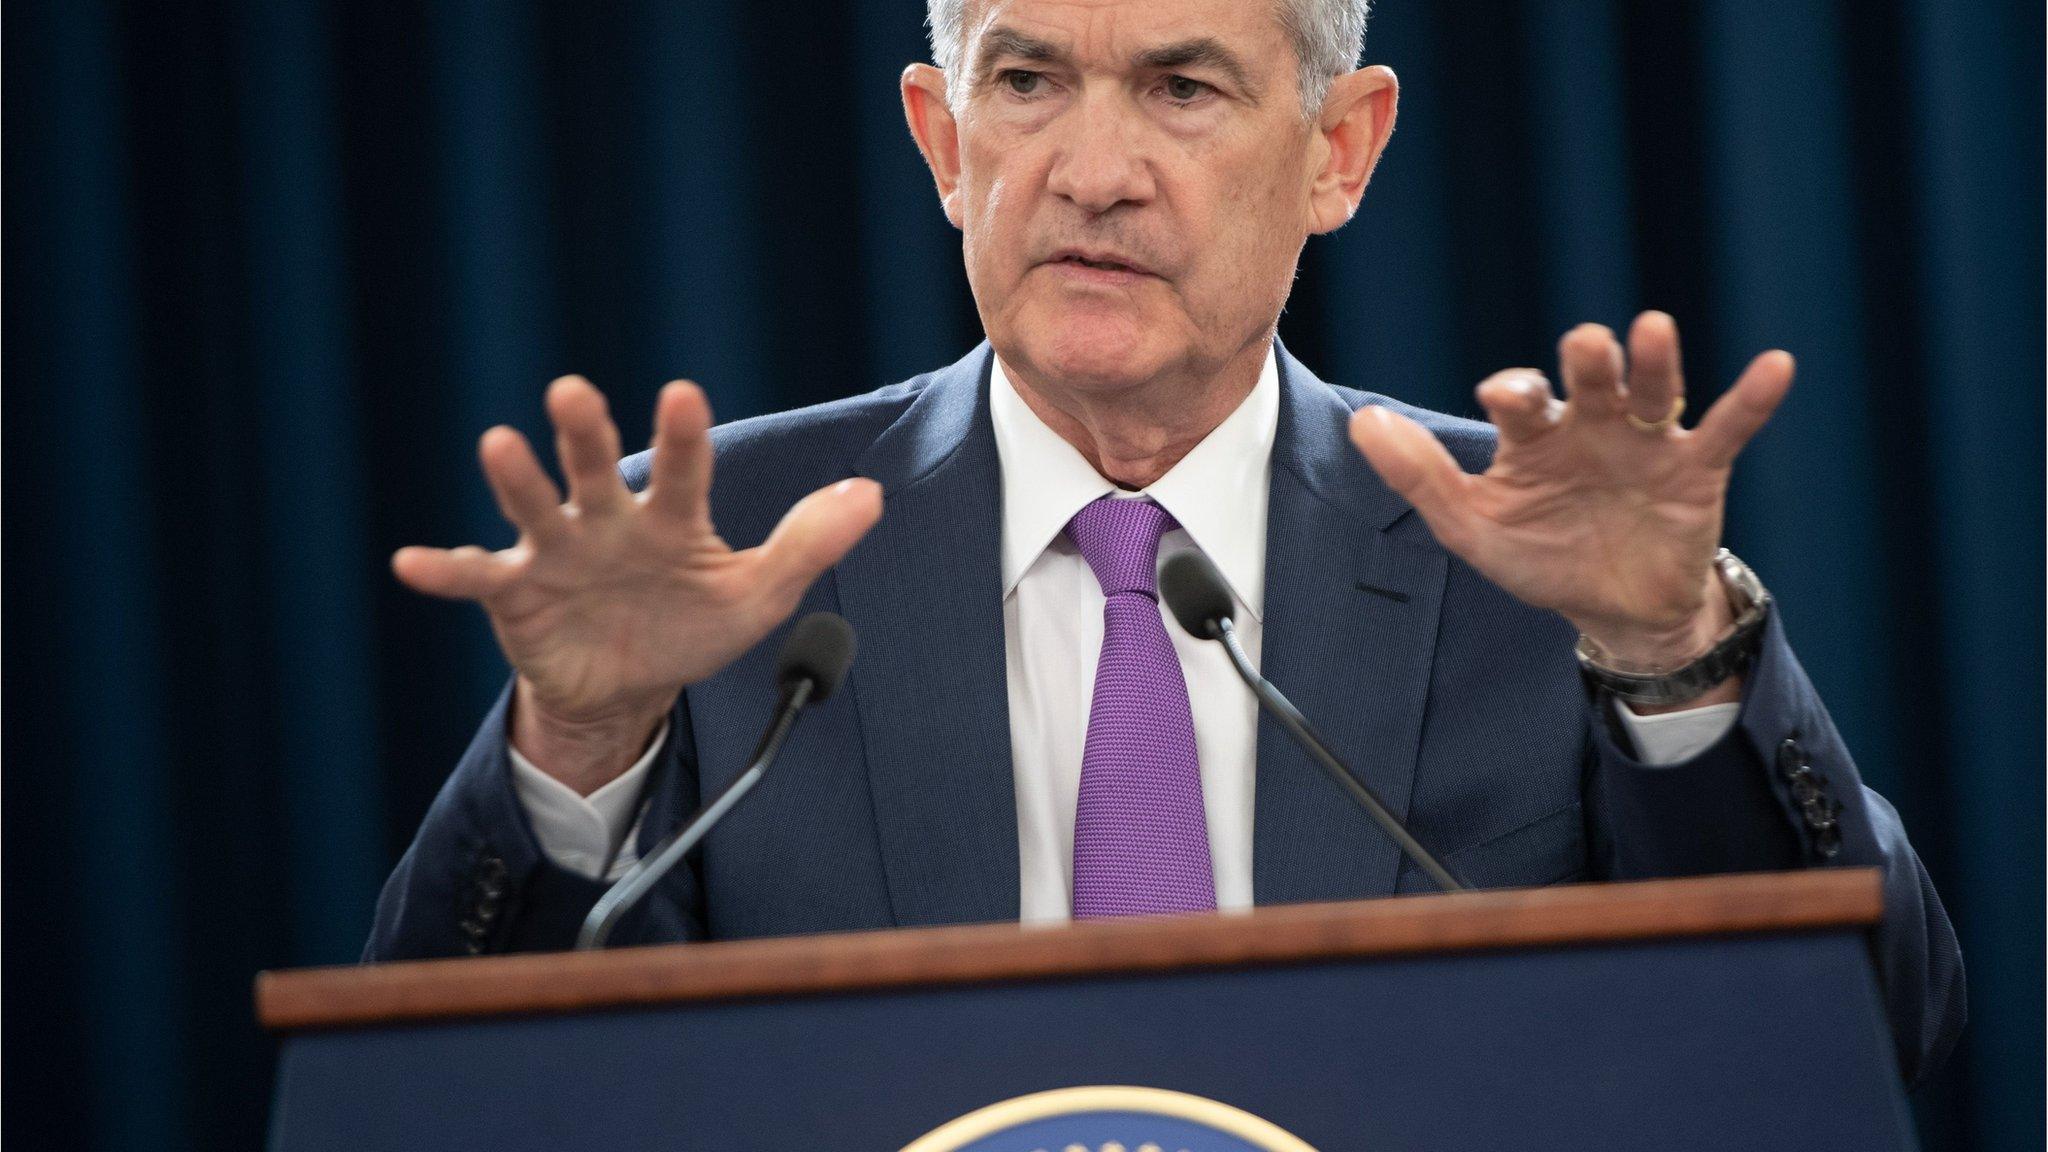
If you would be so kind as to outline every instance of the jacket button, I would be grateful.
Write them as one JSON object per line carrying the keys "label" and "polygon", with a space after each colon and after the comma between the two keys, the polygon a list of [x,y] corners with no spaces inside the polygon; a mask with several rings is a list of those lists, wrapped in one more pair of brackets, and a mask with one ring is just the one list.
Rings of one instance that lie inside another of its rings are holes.
{"label": "jacket button", "polygon": [[486,855],[479,859],[473,867],[470,881],[483,902],[495,902],[503,896],[506,890],[507,868],[502,858],[492,855]]}
{"label": "jacket button", "polygon": [[1777,750],[1777,764],[1781,773],[1789,776],[1808,763],[1807,757],[1803,749],[1796,739],[1788,738],[1780,743]]}
{"label": "jacket button", "polygon": [[1831,821],[1816,833],[1815,844],[1816,853],[1824,859],[1832,859],[1839,853],[1841,846],[1841,838],[1839,825]]}
{"label": "jacket button", "polygon": [[1796,800],[1804,807],[1816,803],[1823,792],[1813,772],[1803,767],[1790,774],[1790,786]]}

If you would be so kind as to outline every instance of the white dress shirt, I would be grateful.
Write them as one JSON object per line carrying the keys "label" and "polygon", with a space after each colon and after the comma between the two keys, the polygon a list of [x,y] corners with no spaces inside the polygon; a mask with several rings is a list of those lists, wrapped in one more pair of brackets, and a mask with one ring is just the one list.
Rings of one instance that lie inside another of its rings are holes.
{"label": "white dress shirt", "polygon": [[[1160,559],[1196,547],[1216,565],[1232,592],[1238,635],[1254,665],[1260,660],[1270,459],[1278,422],[1279,388],[1275,359],[1269,353],[1249,397],[1163,477],[1142,492],[1121,491],[1029,409],[997,363],[992,372],[990,409],[1003,477],[1002,571],[1012,755],[1019,817],[1020,915],[1025,922],[1062,920],[1070,916],[1073,845],[1081,765],[1096,667],[1103,638],[1105,597],[1091,568],[1062,530],[1079,509],[1104,495],[1153,499],[1180,523],[1160,541]],[[1219,909],[1250,908],[1257,703],[1236,674],[1222,645],[1189,636],[1161,605],[1164,626],[1180,661],[1190,698]]]}
{"label": "white dress shirt", "polygon": [[[1180,524],[1161,541],[1160,559],[1189,548],[1199,548],[1221,571],[1236,604],[1238,633],[1253,664],[1260,663],[1270,460],[1277,427],[1280,393],[1275,358],[1269,352],[1255,387],[1237,409],[1158,481],[1140,493],[1119,490],[1023,403],[998,360],[992,367],[990,409],[1002,478],[1001,556],[1008,698],[1019,839],[1020,915],[1025,922],[1061,921],[1071,916],[1072,851],[1082,755],[1103,628],[1103,595],[1092,570],[1062,531],[1079,508],[1104,495],[1154,499]],[[1252,842],[1258,709],[1219,645],[1189,636],[1160,608],[1181,664],[1190,695],[1219,910],[1252,906]],[[666,730],[625,774],[584,798],[511,751],[514,785],[542,848],[556,864],[587,876],[617,876],[634,861],[635,803]],[[1643,760],[1655,764],[1677,764],[1709,746],[1733,724],[1738,705],[1722,704],[1645,718],[1616,706]]]}

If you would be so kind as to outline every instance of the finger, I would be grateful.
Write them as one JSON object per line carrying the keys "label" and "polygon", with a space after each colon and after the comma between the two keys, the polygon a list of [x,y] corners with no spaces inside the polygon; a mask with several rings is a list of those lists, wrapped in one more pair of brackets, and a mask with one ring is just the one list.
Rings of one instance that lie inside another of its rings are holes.
{"label": "finger", "polygon": [[1570,410],[1590,418],[1617,418],[1626,409],[1622,381],[1623,353],[1611,330],[1602,325],[1582,324],[1568,332],[1559,342],[1560,372]]}
{"label": "finger", "polygon": [[681,518],[708,517],[708,500],[714,456],[708,433],[713,421],[707,399],[701,389],[689,381],[676,381],[664,386],[657,401],[653,453],[645,502],[652,509]]}
{"label": "finger", "polygon": [[1418,510],[1440,542],[1457,552],[1469,537],[1472,520],[1468,491],[1471,479],[1434,435],[1413,421],[1377,406],[1360,409],[1350,421],[1350,437],[1385,482]]}
{"label": "finger", "polygon": [[479,442],[479,456],[483,471],[499,507],[505,518],[523,533],[537,540],[551,538],[567,524],[562,512],[562,497],[541,466],[524,436],[510,427],[500,426],[486,432]]}
{"label": "finger", "polygon": [[1772,416],[1790,388],[1796,367],[1793,356],[1781,350],[1771,350],[1756,357],[1734,384],[1705,414],[1694,432],[1695,441],[1704,460],[1717,468],[1730,466],[1746,444]]}
{"label": "finger", "polygon": [[1546,378],[1536,369],[1518,368],[1502,371],[1487,378],[1476,389],[1477,398],[1498,430],[1502,443],[1524,443],[1555,428],[1564,405],[1556,399]]}
{"label": "finger", "polygon": [[1646,311],[1637,317],[1631,327],[1628,338],[1627,406],[1629,412],[1640,420],[1653,424],[1667,419],[1672,413],[1676,400],[1685,394],[1677,327],[1672,317],[1660,311]]}
{"label": "finger", "polygon": [[557,432],[557,452],[568,484],[570,500],[582,511],[594,512],[616,507],[630,497],[616,466],[621,455],[620,438],[602,394],[584,378],[569,375],[552,382],[546,394],[546,407]]}
{"label": "finger", "polygon": [[472,545],[450,550],[416,546],[401,548],[391,557],[394,574],[406,585],[425,594],[454,599],[481,600],[495,594],[516,579],[519,570],[501,555]]}
{"label": "finger", "polygon": [[856,478],[841,481],[811,494],[793,506],[764,543],[752,551],[758,566],[756,572],[762,587],[786,615],[806,588],[829,568],[838,562],[881,517],[883,503],[881,486],[870,479]]}

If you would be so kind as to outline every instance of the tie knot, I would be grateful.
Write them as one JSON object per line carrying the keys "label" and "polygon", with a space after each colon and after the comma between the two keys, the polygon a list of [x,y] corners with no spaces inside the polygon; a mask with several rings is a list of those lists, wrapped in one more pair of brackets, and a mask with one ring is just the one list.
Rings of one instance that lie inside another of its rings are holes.
{"label": "tie knot", "polygon": [[1156,570],[1158,547],[1163,534],[1178,526],[1172,516],[1150,499],[1121,499],[1105,495],[1082,508],[1067,524],[1067,533],[1092,569],[1106,597],[1121,592],[1136,592],[1157,599]]}

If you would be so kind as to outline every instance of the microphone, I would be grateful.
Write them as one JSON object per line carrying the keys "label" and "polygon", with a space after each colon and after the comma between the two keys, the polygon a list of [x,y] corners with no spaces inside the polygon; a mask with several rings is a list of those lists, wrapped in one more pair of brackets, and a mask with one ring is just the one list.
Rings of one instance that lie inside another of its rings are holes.
{"label": "microphone", "polygon": [[1166,604],[1184,630],[1199,639],[1220,640],[1239,675],[1251,689],[1260,704],[1357,804],[1364,809],[1405,854],[1445,892],[1468,890],[1413,838],[1372,790],[1343,764],[1287,698],[1252,667],[1234,631],[1232,597],[1220,573],[1206,556],[1193,549],[1171,556],[1161,568],[1159,586]]}
{"label": "microphone", "polygon": [[807,616],[795,626],[778,654],[777,677],[782,701],[745,770],[708,804],[635,863],[594,905],[582,925],[575,947],[578,951],[602,949],[620,919],[756,785],[775,759],[797,717],[806,706],[829,699],[843,682],[855,655],[855,636],[851,625],[837,614],[822,612]]}

